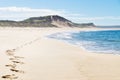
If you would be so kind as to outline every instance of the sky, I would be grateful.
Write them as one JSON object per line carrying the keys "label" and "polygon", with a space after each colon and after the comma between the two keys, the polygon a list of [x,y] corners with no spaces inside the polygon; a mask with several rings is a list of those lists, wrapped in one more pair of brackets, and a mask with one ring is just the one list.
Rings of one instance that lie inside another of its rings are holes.
{"label": "sky", "polygon": [[0,0],[0,20],[14,20],[18,21],[23,20],[30,17],[36,17],[50,15],[59,15],[64,17],[74,22],[81,23],[85,23],[92,22],[97,25],[120,25],[120,0]]}

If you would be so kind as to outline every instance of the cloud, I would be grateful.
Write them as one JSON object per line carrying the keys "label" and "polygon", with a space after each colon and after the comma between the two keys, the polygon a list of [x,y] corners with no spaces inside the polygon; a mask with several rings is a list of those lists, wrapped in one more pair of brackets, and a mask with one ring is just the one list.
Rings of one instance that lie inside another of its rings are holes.
{"label": "cloud", "polygon": [[53,13],[58,13],[60,12],[56,10],[44,9],[36,9],[25,7],[1,7],[0,10],[1,11],[14,12],[49,12],[50,14]]}
{"label": "cloud", "polygon": [[120,16],[106,16],[102,17],[83,17],[77,19],[81,20],[120,20]]}
{"label": "cloud", "polygon": [[54,15],[64,15],[65,11],[63,10],[59,10],[45,9],[36,9],[25,7],[0,7],[0,19],[4,19],[5,21],[5,19],[16,20],[21,20],[26,18],[39,16]]}
{"label": "cloud", "polygon": [[48,15],[59,15],[69,19],[73,19],[71,18],[74,17],[83,16],[81,14],[73,13],[71,13],[65,10],[61,9],[57,10],[49,9],[37,9],[26,7],[0,7],[0,20],[17,20],[17,21],[25,19],[31,17],[45,16]]}
{"label": "cloud", "polygon": [[106,23],[111,24],[109,23],[113,22],[118,24],[119,23],[118,21],[120,20],[120,16],[94,16],[92,17],[85,14],[73,13],[75,12],[68,11],[61,9],[56,10],[52,9],[38,9],[26,7],[0,7],[0,20],[17,20],[15,21],[23,20],[30,17],[46,16],[47,15],[59,15],[64,17],[74,22],[82,23],[91,22],[98,23],[96,24]]}
{"label": "cloud", "polygon": [[91,23],[91,22],[96,24],[97,26],[97,24],[99,25],[103,24],[102,25],[106,24],[104,25],[120,25],[119,20],[120,22],[120,16],[102,16],[98,17],[100,16],[94,17],[88,17],[84,16],[81,16],[77,17],[70,17],[68,18],[74,22],[79,23]]}

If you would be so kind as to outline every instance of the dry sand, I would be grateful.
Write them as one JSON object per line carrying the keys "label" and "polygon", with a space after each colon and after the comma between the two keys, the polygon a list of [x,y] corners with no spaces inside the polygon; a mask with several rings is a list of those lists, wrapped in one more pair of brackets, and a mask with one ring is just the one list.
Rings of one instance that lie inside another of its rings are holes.
{"label": "dry sand", "polygon": [[[1,28],[0,31],[0,60],[0,80],[4,80],[5,79],[1,77],[9,77],[9,79],[7,80],[15,80],[13,79],[20,80],[120,80],[120,55],[104,54],[90,53],[74,45],[69,44],[61,41],[47,38],[45,36],[53,33],[65,31],[74,31],[97,30],[101,30],[102,29],[97,29],[93,28],[89,29],[82,28],[84,29],[76,28]],[[5,51],[9,49],[16,49],[15,51],[9,52],[5,53],[7,52]],[[13,53],[10,56],[9,53]],[[18,63],[16,62],[14,61],[18,61]],[[11,70],[11,68],[15,68]]]}

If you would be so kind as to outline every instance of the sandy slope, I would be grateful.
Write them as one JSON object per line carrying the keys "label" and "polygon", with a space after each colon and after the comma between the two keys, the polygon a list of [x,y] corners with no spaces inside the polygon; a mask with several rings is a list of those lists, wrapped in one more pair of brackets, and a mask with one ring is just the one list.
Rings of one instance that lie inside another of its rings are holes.
{"label": "sandy slope", "polygon": [[[0,29],[0,48],[1,46],[0,53],[1,53],[0,58],[1,59],[0,66],[1,71],[0,72],[0,76],[11,74],[15,74],[15,76],[18,76],[17,80],[120,80],[120,55],[103,54],[89,53],[83,50],[78,47],[58,40],[50,39],[49,39],[44,36],[52,33],[66,31],[91,30],[99,30],[97,29],[89,29],[65,28],[59,29],[61,28],[55,29],[57,28],[43,28],[39,29],[35,28],[31,29],[27,28],[22,29],[18,28],[13,28],[15,29],[10,28],[6,28],[4,29]],[[17,67],[15,67],[21,71],[23,71],[26,73],[14,72],[13,72],[9,70],[11,67],[5,67],[6,64],[12,64],[11,60],[8,59],[12,57],[5,54],[5,51],[8,49],[12,49],[14,48],[17,50],[13,53],[15,53],[15,56],[25,57],[24,58],[18,60],[25,63],[26,64],[17,64]],[[0,80],[5,80],[1,78],[0,78]]]}

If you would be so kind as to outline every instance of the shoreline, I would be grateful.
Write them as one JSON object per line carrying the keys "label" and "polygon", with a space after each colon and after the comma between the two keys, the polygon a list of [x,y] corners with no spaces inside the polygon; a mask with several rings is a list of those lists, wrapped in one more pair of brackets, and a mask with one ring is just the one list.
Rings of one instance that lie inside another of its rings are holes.
{"label": "shoreline", "polygon": [[[87,80],[120,80],[120,75],[119,77],[120,72],[120,68],[119,70],[120,64],[120,56],[117,55],[105,54],[90,53],[74,45],[72,45],[62,41],[50,39],[45,37],[47,35],[49,35],[57,32],[72,31],[76,31],[93,30],[93,29],[96,30],[98,29],[91,28],[91,29],[75,28],[51,28],[33,29],[21,29],[17,28],[17,30],[15,29],[7,29],[7,31],[3,29],[2,28],[3,31],[0,30],[0,33],[5,33],[3,34],[9,33],[8,37],[9,41],[6,45],[9,43],[9,47],[12,48],[13,48],[11,45],[17,46],[35,39],[38,38],[40,38],[39,39],[23,47],[17,51],[16,51],[15,55],[24,57],[24,62],[26,63],[19,68],[25,71],[25,73],[24,74],[14,73],[17,74],[20,78],[16,80],[22,80],[20,79],[27,80],[35,80],[39,79],[44,80]],[[0,58],[3,59],[4,62],[0,63],[2,71],[1,72],[1,76],[5,74],[11,74],[11,73],[4,65],[9,63],[8,57],[3,53],[5,52],[1,52]],[[14,39],[18,40],[20,41],[14,41]],[[0,78],[1,80],[5,80],[1,78]],[[0,42],[2,43],[5,44],[4,42]],[[21,36],[17,36],[21,34]]]}
{"label": "shoreline", "polygon": [[[58,40],[63,42],[66,43],[77,46],[78,47],[89,53],[93,53],[102,54],[107,54],[120,55],[119,52],[120,51],[114,51],[116,50],[111,51],[107,52],[109,51],[104,52],[106,51],[102,51],[98,50],[100,51],[93,50],[89,50],[82,46],[81,43],[78,42],[78,44],[75,42],[74,42],[74,40],[71,36],[75,33],[84,32],[92,32],[96,31],[94,32],[99,31],[116,31],[120,30],[120,29],[108,29],[110,28],[106,29],[102,28],[104,29],[93,30],[89,30],[83,31],[85,30],[79,31],[80,30],[76,31],[72,30],[74,31],[66,31],[55,33],[50,34],[44,37],[46,37],[52,39]],[[72,39],[73,41],[69,40],[70,39]],[[63,38],[63,36],[64,36],[64,37]]]}

